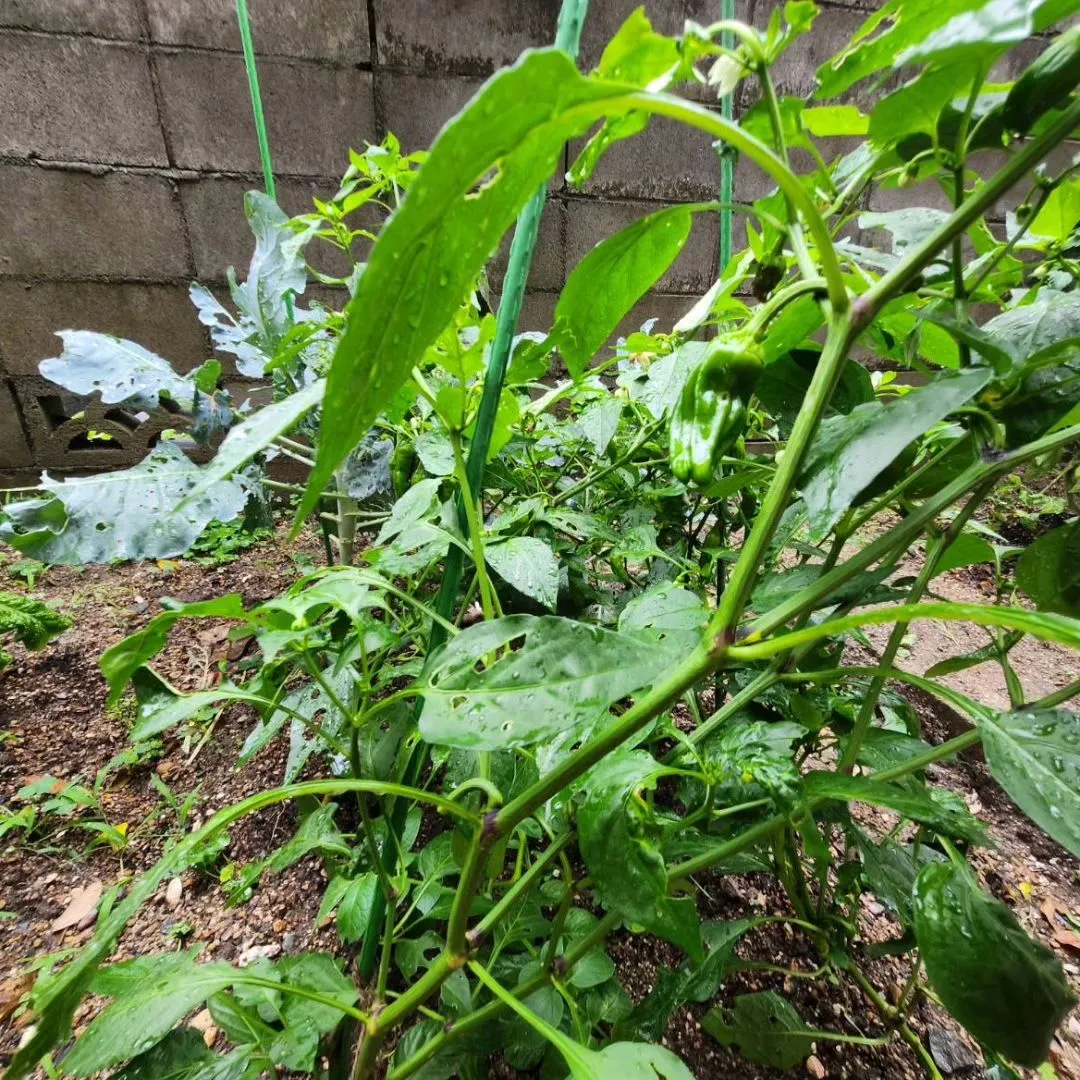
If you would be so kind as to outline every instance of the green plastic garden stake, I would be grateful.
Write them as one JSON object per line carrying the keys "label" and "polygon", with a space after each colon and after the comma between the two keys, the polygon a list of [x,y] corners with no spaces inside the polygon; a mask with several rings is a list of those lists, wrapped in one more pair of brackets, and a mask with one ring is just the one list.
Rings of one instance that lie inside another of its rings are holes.
{"label": "green plastic garden stake", "polygon": [[[721,162],[721,192],[719,269],[722,274],[733,256],[733,213],[731,207],[734,191],[733,177],[734,171],[734,162],[730,153],[725,148],[720,152]],[[721,99],[721,109],[723,118],[730,121],[733,117],[733,92],[730,92]],[[735,19],[735,0],[722,0],[722,11],[721,18],[726,21]],[[721,45],[727,49],[734,49],[735,45],[733,32],[725,30],[721,36]]]}

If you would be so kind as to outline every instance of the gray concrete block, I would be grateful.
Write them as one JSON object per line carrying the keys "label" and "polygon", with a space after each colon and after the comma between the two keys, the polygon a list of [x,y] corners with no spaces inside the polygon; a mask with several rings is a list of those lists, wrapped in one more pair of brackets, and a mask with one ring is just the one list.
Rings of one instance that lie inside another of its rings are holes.
{"label": "gray concrete block", "polygon": [[543,292],[534,290],[526,293],[523,302],[522,310],[518,324],[519,331],[530,331],[542,333],[547,333],[552,327],[555,307],[559,294],[555,292]]}
{"label": "gray concrete block", "polygon": [[482,85],[481,77],[431,77],[378,71],[375,76],[375,96],[377,112],[386,129],[400,140],[403,150],[412,151],[428,148],[445,123],[463,107]]}
{"label": "gray concrete block", "polygon": [[525,48],[553,44],[559,5],[558,0],[440,0],[374,0],[377,57],[380,66],[437,73],[487,74],[504,65],[512,63]]}
{"label": "gray concrete block", "polygon": [[[366,5],[356,0],[306,0],[302,3],[254,3],[249,6],[253,39],[258,54],[308,58],[348,63],[367,63],[370,59],[370,41]],[[151,39],[159,44],[188,45],[238,51],[241,47],[234,0],[146,0]]]}
{"label": "gray concrete block", "polygon": [[[567,275],[571,273],[576,265],[597,244],[657,209],[655,205],[587,200],[570,200],[568,207],[567,238]],[[712,213],[695,214],[692,230],[682,251],[671,267],[657,282],[656,290],[665,293],[700,294],[709,288],[716,278],[719,229],[717,215]]]}
{"label": "gray concrete block", "polygon": [[13,27],[38,31],[93,35],[124,40],[136,40],[142,36],[142,28],[138,13],[136,0],[5,0],[0,7],[0,26]]}
{"label": "gray concrete block", "polygon": [[[644,132],[628,140],[614,145],[602,159],[592,178],[582,188],[583,193],[608,197],[687,201],[716,198],[720,185],[720,163],[712,141],[705,133],[664,117],[653,117]],[[578,140],[569,147],[571,163],[584,144],[584,140]]]}
{"label": "gray concrete block", "polygon": [[0,380],[0,468],[7,470],[30,469],[34,463],[33,454],[24,432],[20,418],[19,407],[11,388],[6,380]]}
{"label": "gray concrete block", "polygon": [[[178,426],[172,415],[160,409],[145,419],[115,405],[103,405],[98,398],[85,399],[66,393],[39,376],[19,376],[11,380],[18,407],[29,432],[34,462],[41,468],[68,470],[78,469],[99,470],[131,466],[144,458],[165,428]],[[89,439],[90,430],[109,434],[109,440]]]}
{"label": "gray concrete block", "polygon": [[180,215],[170,182],[158,176],[109,173],[102,175],[29,166],[2,165],[0,173],[0,277],[64,278],[68,279],[110,277],[156,281],[186,279],[190,273]]}
{"label": "gray concrete block", "polygon": [[[349,147],[362,149],[365,142],[376,140],[370,74],[352,68],[332,68],[302,62],[266,59],[258,67],[274,167],[278,173],[308,176],[337,176],[347,168]],[[183,168],[258,173],[260,165],[242,56],[159,51],[155,58],[175,164]]]}
{"label": "gray concrete block", "polygon": [[[566,262],[565,250],[567,226],[567,209],[561,201],[548,199],[541,219],[536,248],[528,280],[528,288],[541,291],[559,291],[564,283]],[[489,282],[496,293],[500,293],[507,266],[513,230],[510,229],[488,267]]]}
{"label": "gray concrete block", "polygon": [[0,153],[13,156],[139,165],[166,165],[167,159],[159,126],[146,55],[136,47],[76,38],[53,38],[37,34],[0,33]]}
{"label": "gray concrete block", "polygon": [[[261,186],[252,181],[218,177],[206,177],[196,180],[182,180],[178,184],[194,258],[196,279],[207,283],[225,281],[227,268],[233,266],[242,279],[250,262],[254,240],[245,216],[243,203],[245,192]],[[336,191],[337,181],[317,181],[295,180],[287,178],[277,183],[277,200],[287,214],[294,215],[313,210],[312,198],[328,199]],[[307,250],[309,259],[320,272],[338,275],[347,274],[347,263],[343,256],[322,241],[312,241]]]}
{"label": "gray concrete block", "polygon": [[115,335],[134,341],[166,359],[178,370],[185,372],[200,364],[208,355],[208,340],[183,285],[155,285],[84,282],[51,282],[29,283],[0,280],[0,308],[5,316],[0,322],[0,368],[10,375],[37,375],[40,360],[59,355],[63,345],[55,332],[67,329],[91,330]]}

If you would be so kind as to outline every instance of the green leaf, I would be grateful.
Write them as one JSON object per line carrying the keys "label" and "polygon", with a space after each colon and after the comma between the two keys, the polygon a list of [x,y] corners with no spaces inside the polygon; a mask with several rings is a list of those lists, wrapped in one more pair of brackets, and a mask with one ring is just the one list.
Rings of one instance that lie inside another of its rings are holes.
{"label": "green leaf", "polygon": [[886,807],[912,820],[920,822],[949,836],[958,837],[973,843],[985,843],[985,836],[982,826],[974,817],[932,797],[930,793],[872,779],[829,772],[812,772],[805,776],[806,793],[811,798],[824,798],[865,802],[872,805]]}
{"label": "green leaf", "polygon": [[592,444],[597,456],[603,455],[617,431],[622,413],[623,403],[620,398],[608,397],[589,407],[578,419],[578,424]]}
{"label": "green leaf", "polygon": [[[973,651],[941,661],[927,669],[925,676],[930,679],[934,679],[968,669],[983,663],[1000,658],[1002,648],[996,641]],[[1018,630],[1006,635],[1002,644],[1006,652],[1023,639],[1023,634]]]}
{"label": "green leaf", "polygon": [[174,442],[160,442],[146,459],[130,469],[56,481],[44,475],[41,486],[50,497],[6,505],[0,524],[0,538],[25,554],[53,564],[107,563],[115,560],[165,558],[185,553],[211,520],[229,521],[241,514],[247,502],[247,488],[238,481],[223,481],[210,491],[196,495],[204,474]]}
{"label": "green leaf", "polygon": [[44,377],[80,396],[87,397],[98,394],[103,404],[126,404],[139,409],[153,409],[159,406],[159,395],[163,394],[186,412],[192,408],[194,386],[190,379],[177,374],[168,362],[134,342],[110,335],[87,331],[66,330],[58,333],[63,343],[62,356],[41,361],[38,369]]}
{"label": "green leaf", "polygon": [[[301,953],[281,958],[274,967],[283,983],[313,991],[337,1001],[346,1006],[353,1006],[358,999],[359,992],[349,979],[342,973],[333,957],[323,953]],[[283,994],[281,1012],[287,1027],[311,1026],[320,1036],[334,1031],[343,1018],[343,1012],[332,1005],[314,1001],[292,994]]]}
{"label": "green leaf", "polygon": [[890,0],[864,22],[848,45],[818,69],[818,98],[837,96],[859,81],[883,69],[933,61],[936,65],[961,64],[970,56],[984,62],[1006,47],[1019,43],[1074,8],[1060,0],[956,0],[944,4],[940,0]]}
{"label": "green leaf", "polygon": [[984,538],[964,531],[946,548],[934,570],[933,576],[936,577],[960,567],[995,562],[995,554],[993,546]]}
{"label": "green leaf", "polygon": [[207,1076],[208,1070],[220,1059],[205,1045],[202,1033],[190,1027],[184,1027],[172,1031],[155,1046],[137,1057],[113,1076],[115,1080],[199,1080]]}
{"label": "green leaf", "polygon": [[484,551],[485,559],[494,571],[509,584],[554,612],[558,602],[559,580],[559,567],[558,558],[548,543],[536,537],[513,537],[499,543],[487,544]]}
{"label": "green leaf", "polygon": [[213,460],[201,470],[200,481],[183,501],[193,500],[214,489],[272,443],[274,439],[290,430],[300,418],[321,402],[325,385],[325,380],[316,380],[296,393],[261,409],[229,431]]}
{"label": "green leaf", "polygon": [[350,880],[340,900],[337,915],[337,928],[342,941],[346,943],[354,943],[363,939],[368,918],[378,886],[378,878],[374,872],[368,872]]}
{"label": "green leaf", "polygon": [[579,843],[581,854],[606,907],[615,909],[635,921],[649,925],[663,920],[666,895],[666,872],[658,841],[659,829],[652,815],[636,794],[643,787],[652,788],[663,771],[652,756],[642,751],[621,750],[613,752],[588,773],[582,784],[586,796],[578,811]]}
{"label": "green leaf", "polygon": [[172,626],[181,618],[217,618],[246,620],[248,615],[241,596],[234,593],[204,601],[199,601],[187,604],[170,601],[167,609],[155,617],[142,629],[107,649],[101,656],[99,666],[109,686],[109,704],[117,701],[136,670],[160,652],[165,645]]}
{"label": "green leaf", "polygon": [[806,108],[802,109],[801,118],[803,127],[816,137],[864,136],[868,134],[870,119],[854,105],[837,105]]}
{"label": "green leaf", "polygon": [[991,773],[1018,806],[1050,836],[1075,855],[1080,856],[1080,714],[1059,709],[1039,711],[1024,710],[999,714],[987,713],[977,719]]}
{"label": "green leaf", "polygon": [[376,545],[382,545],[407,529],[425,519],[433,510],[437,494],[442,482],[436,477],[415,482],[395,503],[389,518],[383,525],[376,539]]}
{"label": "green leaf", "polygon": [[712,999],[716,994],[735,955],[735,945],[754,925],[752,920],[741,919],[731,921],[706,923],[701,928],[702,937],[708,952],[701,964],[684,971],[684,981],[679,994],[681,1000],[703,1003]]}
{"label": "green leaf", "polygon": [[187,953],[187,963],[178,968],[172,954],[164,954],[161,975],[155,965],[147,965],[138,978],[125,987],[123,994],[95,1018],[63,1061],[63,1073],[72,1076],[87,1076],[143,1053],[152,1047],[186,1016],[212,995],[227,988],[234,980],[236,972],[230,965],[221,963],[196,965],[194,953]]}
{"label": "green leaf", "polygon": [[53,610],[42,602],[20,594],[0,592],[0,635],[10,634],[17,641],[33,651],[42,648],[71,625],[71,620]]}
{"label": "green leaf", "polygon": [[642,925],[652,933],[677,946],[696,964],[700,964],[705,958],[700,921],[695,900],[690,897],[671,898],[667,897],[660,901],[657,914],[642,919]]}
{"label": "green leaf", "polygon": [[709,613],[700,597],[695,593],[667,582],[663,582],[652,587],[630,600],[619,615],[618,628],[621,632],[632,633],[642,630],[695,633],[708,622]]}
{"label": "green leaf", "polygon": [[786,999],[771,990],[737,996],[730,1012],[716,1008],[710,1010],[701,1020],[702,1028],[723,1045],[737,1044],[743,1056],[755,1063],[778,1069],[793,1069],[811,1053],[817,1033],[807,1029],[798,1014]]}
{"label": "green leaf", "polygon": [[1016,569],[1016,581],[1019,588],[1034,601],[1039,611],[1050,611],[1070,615],[1080,615],[1080,523],[1073,522],[1046,533],[1021,553]]}
{"label": "green leaf", "polygon": [[[755,394],[777,422],[784,437],[789,434],[808,390],[819,355],[801,351],[789,353],[768,364],[763,370],[755,388]],[[857,405],[874,401],[874,392],[869,373],[863,365],[849,359],[843,366],[838,386],[830,401],[830,408],[846,415]]]}
{"label": "green leaf", "polygon": [[1046,947],[1030,939],[1007,906],[981,891],[969,868],[949,862],[923,867],[917,880],[914,895],[916,937],[931,985],[951,1014],[981,1042],[1021,1065],[1035,1067],[1045,1059],[1056,1028],[1075,1002],[1057,957]]}
{"label": "green leaf", "polygon": [[918,849],[919,861],[916,865],[915,850],[911,845],[903,846],[888,837],[876,844],[861,830],[855,829],[855,837],[862,863],[863,873],[871,889],[878,898],[890,908],[904,926],[912,926],[914,917],[913,912],[912,893],[920,866],[932,862],[940,862],[943,857],[925,844]]}
{"label": "green leaf", "polygon": [[690,374],[700,363],[709,347],[708,342],[688,341],[679,346],[674,352],[655,361],[649,366],[644,385],[637,388],[636,397],[656,419],[661,419],[675,407]]}
{"label": "green leaf", "polygon": [[801,481],[803,493],[811,523],[810,540],[815,543],[823,539],[858,496],[910,443],[971,398],[991,380],[993,374],[989,368],[969,368],[961,371],[945,373],[923,387],[915,389],[888,406],[875,402],[859,405],[849,415],[825,419],[808,454]]}
{"label": "green leaf", "polygon": [[529,198],[559,166],[565,141],[581,134],[603,109],[602,103],[625,92],[622,85],[584,78],[564,51],[552,49],[529,52],[513,67],[497,74],[483,86],[468,106],[442,130],[402,204],[382,229],[348,309],[346,330],[338,346],[328,377],[317,462],[298,516],[307,517],[338,464],[366,432],[436,336],[445,328],[502,237]]}
{"label": "green leaf", "polygon": [[943,110],[961,90],[971,82],[972,72],[958,65],[935,70],[930,70],[879,100],[873,109],[869,126],[869,137],[877,147],[886,148],[912,136],[922,135],[928,148],[937,134],[939,118]]}
{"label": "green leaf", "polygon": [[231,1043],[238,1046],[253,1045],[265,1051],[272,1046],[278,1033],[262,1020],[255,1011],[241,1004],[233,994],[222,992],[211,997],[207,1003],[213,1021],[224,1033]]}
{"label": "green leaf", "polygon": [[693,207],[680,205],[654,212],[601,242],[581,260],[570,274],[556,306],[553,332],[569,372],[575,379],[580,377],[594,356],[609,339],[623,318],[664,273],[681,251],[688,237],[692,223]]}
{"label": "green leaf", "polygon": [[[577,728],[598,718],[614,703],[657,678],[672,663],[672,654],[656,637],[632,636],[551,616],[518,615],[474,625],[453,639],[432,663],[422,689],[424,704],[420,719],[420,731],[428,742],[470,749],[497,749],[530,744]],[[520,639],[521,647],[500,653],[507,645]]]}

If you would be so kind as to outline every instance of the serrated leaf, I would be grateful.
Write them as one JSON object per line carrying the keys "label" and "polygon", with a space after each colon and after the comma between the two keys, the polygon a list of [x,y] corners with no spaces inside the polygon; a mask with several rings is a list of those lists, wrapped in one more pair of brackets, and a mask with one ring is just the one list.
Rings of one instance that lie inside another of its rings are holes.
{"label": "serrated leaf", "polygon": [[71,620],[39,601],[25,595],[0,592],[0,635],[11,634],[14,639],[33,651],[42,648],[71,625]]}
{"label": "serrated leaf", "polygon": [[115,561],[166,558],[184,553],[212,520],[230,521],[242,513],[247,502],[247,488],[237,480],[222,481],[203,493],[198,492],[205,475],[175,443],[160,442],[146,459],[130,469],[57,482],[44,474],[41,485],[50,498],[6,505],[0,528],[0,538],[22,552],[44,562],[59,564],[104,563]]}
{"label": "serrated leaf", "polygon": [[[428,742],[470,749],[498,749],[529,744],[572,730],[597,719],[615,702],[654,680],[672,662],[672,654],[658,639],[652,641],[552,616],[519,615],[474,625],[453,639],[432,663],[422,689],[424,704],[420,719],[420,732]],[[507,645],[520,640],[520,647],[499,654]]]}
{"label": "serrated leaf", "polygon": [[513,537],[500,543],[488,543],[484,548],[485,559],[494,571],[509,584],[527,596],[553,611],[557,607],[559,586],[559,565],[557,557],[548,543],[536,537]]}
{"label": "serrated leaf", "polygon": [[929,981],[948,1011],[981,1042],[1021,1065],[1035,1067],[1044,1061],[1057,1026],[1075,1002],[1058,959],[1045,946],[1030,939],[1007,906],[982,891],[968,868],[950,862],[922,868],[913,893],[916,936]]}

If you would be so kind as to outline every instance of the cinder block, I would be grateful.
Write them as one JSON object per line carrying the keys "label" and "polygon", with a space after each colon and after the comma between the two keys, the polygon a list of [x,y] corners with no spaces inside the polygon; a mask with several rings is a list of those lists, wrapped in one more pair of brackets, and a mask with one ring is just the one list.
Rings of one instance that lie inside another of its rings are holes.
{"label": "cinder block", "polygon": [[158,120],[146,56],[139,48],[81,38],[54,38],[36,34],[0,33],[0,152],[11,156],[141,165],[166,165],[167,159]]}
{"label": "cinder block", "polygon": [[[567,244],[567,274],[572,273],[576,265],[597,244],[658,209],[655,205],[587,200],[571,200],[568,205]],[[691,233],[681,253],[672,266],[657,282],[656,290],[666,293],[700,293],[709,288],[716,278],[719,227],[716,214],[711,213],[695,214]]]}
{"label": "cinder block", "polygon": [[39,31],[78,34],[82,33],[124,40],[138,40],[143,34],[135,0],[5,0],[0,7],[0,26],[4,26]]}
{"label": "cinder block", "polygon": [[[719,157],[709,135],[664,117],[653,117],[644,132],[612,147],[602,159],[591,179],[581,189],[583,193],[609,197],[685,201],[717,198],[720,185]],[[569,147],[571,163],[586,142],[579,139]]]}
{"label": "cinder block", "polygon": [[132,340],[165,358],[178,370],[187,372],[209,356],[207,335],[189,301],[186,286],[99,283],[91,282],[51,282],[29,283],[0,280],[0,309],[5,314],[0,323],[0,367],[10,375],[37,375],[40,360],[59,355],[63,345],[55,332],[67,329],[91,330],[115,335]]}
{"label": "cinder block", "polygon": [[6,380],[0,380],[0,468],[7,470],[30,469],[34,464],[32,451],[26,439],[17,402],[9,384]]}
{"label": "cinder block", "polygon": [[555,305],[559,294],[555,292],[544,292],[532,290],[526,293],[523,302],[522,310],[518,323],[519,331],[530,331],[542,333],[546,333],[552,328]]}
{"label": "cinder block", "polygon": [[[243,279],[253,251],[254,239],[245,216],[243,202],[245,192],[260,186],[251,181],[218,177],[178,182],[194,258],[196,278],[207,283],[225,281],[228,267],[233,266]],[[285,179],[277,184],[278,202],[286,213],[293,215],[313,210],[312,197],[329,198],[337,189],[337,181],[310,181]],[[347,273],[347,262],[341,254],[322,241],[315,240],[307,248],[308,259],[321,272],[342,276]]]}
{"label": "cinder block", "polygon": [[[145,418],[115,405],[103,405],[98,398],[82,398],[66,393],[39,376],[19,376],[11,380],[19,410],[29,431],[34,464],[42,469],[106,469],[130,466],[145,457],[164,429],[176,426],[176,421],[162,409]],[[90,430],[108,434],[110,439],[89,438]]]}
{"label": "cinder block", "polygon": [[512,63],[525,48],[553,44],[559,7],[558,0],[439,0],[374,0],[377,57],[380,66],[429,72],[487,75],[499,67]]}
{"label": "cinder block", "polygon": [[461,110],[483,83],[480,77],[430,77],[380,71],[375,75],[375,96],[377,112],[385,127],[399,139],[403,149],[409,152],[428,148],[445,123]]}
{"label": "cinder block", "polygon": [[[275,170],[279,173],[308,176],[336,176],[345,171],[349,147],[362,148],[365,142],[376,140],[370,74],[351,68],[334,68],[302,62],[268,59],[259,63],[260,81]],[[182,168],[258,173],[260,165],[243,62],[241,55],[159,52],[155,58],[175,163]]]}
{"label": "cinder block", "polygon": [[190,272],[178,207],[169,181],[157,176],[108,173],[102,175],[32,166],[0,165],[0,277],[76,278],[115,277],[153,281],[188,279]]}
{"label": "cinder block", "polygon": [[[566,221],[567,209],[559,199],[548,199],[541,219],[537,242],[528,280],[528,288],[543,291],[556,291],[561,289],[565,280],[566,257],[565,250],[567,226]],[[507,267],[513,230],[512,228],[504,238],[500,248],[488,265],[489,282],[495,292],[500,294]]]}
{"label": "cinder block", "polygon": [[[306,0],[302,3],[255,2],[249,6],[253,39],[258,54],[308,58],[346,63],[367,63],[370,59],[370,43],[366,5],[356,0]],[[241,46],[234,0],[146,0],[151,40],[168,45],[187,45],[237,51]]]}

